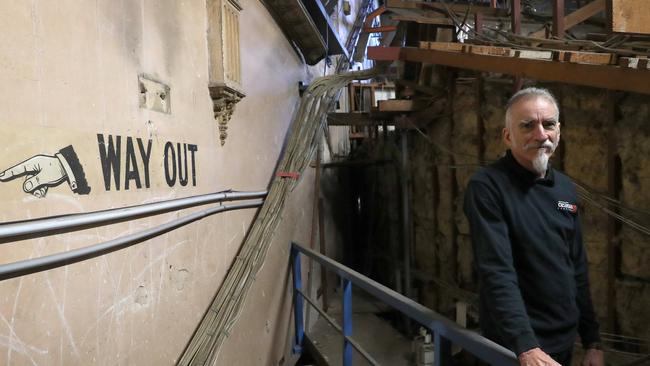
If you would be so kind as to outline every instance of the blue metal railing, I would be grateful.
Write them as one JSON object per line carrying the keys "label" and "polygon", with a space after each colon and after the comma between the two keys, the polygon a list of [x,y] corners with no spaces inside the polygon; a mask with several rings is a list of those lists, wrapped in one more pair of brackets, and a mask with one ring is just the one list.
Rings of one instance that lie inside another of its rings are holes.
{"label": "blue metal railing", "polygon": [[[372,364],[378,364],[360,346],[352,337],[352,284],[364,290],[368,293],[414,320],[434,334],[434,347],[435,351],[434,362],[435,366],[446,366],[451,365],[451,347],[452,343],[459,346],[476,357],[492,365],[505,366],[515,366],[519,365],[514,353],[474,332],[461,327],[439,314],[377,282],[317,252],[292,242],[291,252],[293,268],[295,336],[294,353],[301,353],[304,334],[303,311],[304,299],[312,306],[331,324],[343,334],[343,366],[352,366],[352,348],[356,349]],[[302,291],[301,268],[301,253],[322,264],[323,268],[331,271],[341,277],[343,285],[343,327],[339,326],[311,299]]]}

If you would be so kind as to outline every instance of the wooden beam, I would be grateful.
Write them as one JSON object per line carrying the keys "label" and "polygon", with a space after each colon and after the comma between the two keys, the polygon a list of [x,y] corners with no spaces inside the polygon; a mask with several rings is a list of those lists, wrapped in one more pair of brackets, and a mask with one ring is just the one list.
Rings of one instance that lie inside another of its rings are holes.
{"label": "wooden beam", "polygon": [[[502,73],[534,79],[602,88],[650,94],[650,73],[646,70],[626,68],[610,65],[599,65],[559,62],[542,60],[451,52],[432,50],[424,50],[412,48],[371,47],[368,50],[368,58],[378,60],[402,60],[427,63],[480,71]],[[382,56],[398,54],[397,58],[382,58]]]}
{"label": "wooden beam", "polygon": [[405,99],[393,99],[391,100],[380,100],[378,103],[378,108],[380,112],[409,112],[413,111],[413,107],[414,105],[413,100]]}
{"label": "wooden beam", "polygon": [[401,79],[396,79],[395,84],[408,88],[418,92],[432,96],[437,96],[437,97],[441,96],[444,92],[442,88],[435,88],[419,84],[415,82],[409,80]]}
{"label": "wooden beam", "polygon": [[389,16],[391,19],[396,21],[415,22],[419,24],[427,24],[447,26],[452,26],[454,25],[453,21],[448,18],[442,16],[436,17],[431,17],[416,15],[402,15],[397,14]]}
{"label": "wooden beam", "polygon": [[385,4],[388,11],[392,8],[397,9],[434,9],[439,11],[446,12],[447,8],[457,14],[464,14],[469,8],[469,14],[480,13],[487,16],[498,17],[508,17],[508,9],[502,9],[485,6],[476,5],[444,4],[437,2],[408,1],[396,0],[386,0]]}
{"label": "wooden beam", "polygon": [[650,34],[650,12],[647,11],[648,1],[646,0],[608,0],[612,2],[610,11],[612,31],[615,32],[644,34]]}
{"label": "wooden beam", "polygon": [[377,27],[364,27],[363,30],[364,33],[380,33],[393,32],[397,30],[397,26],[381,26]]}
{"label": "wooden beam", "polygon": [[576,51],[565,51],[561,50],[559,51],[553,51],[553,59],[557,61],[576,63],[591,64],[598,64],[603,65],[618,64],[617,55],[608,53],[596,53],[592,52]]}
{"label": "wooden beam", "polygon": [[545,51],[525,50],[516,50],[515,53],[514,57],[530,59],[547,60],[551,60],[553,56],[553,52],[551,51]]}
{"label": "wooden beam", "polygon": [[605,0],[594,0],[589,3],[581,7],[570,14],[564,17],[565,30],[572,28],[576,25],[581,23],[595,15],[605,10]]}
{"label": "wooden beam", "polygon": [[450,51],[461,52],[463,49],[463,43],[455,42],[427,42],[421,41],[419,47],[422,49],[428,49],[439,50]]}
{"label": "wooden beam", "polygon": [[371,126],[382,126],[383,124],[392,125],[401,128],[407,128],[409,125],[401,119],[397,119],[394,114],[388,113],[373,113],[328,113],[328,126],[356,126],[360,127]]}
{"label": "wooden beam", "polygon": [[[564,29],[565,31],[569,29],[591,17],[605,10],[605,0],[595,0],[591,2],[580,8],[568,15],[564,17]],[[543,38],[545,35],[545,28],[530,34],[529,37],[538,38]]]}
{"label": "wooden beam", "polygon": [[515,51],[510,48],[505,47],[491,46],[474,45],[470,44],[465,44],[462,49],[462,52],[476,54],[483,54],[501,56],[515,56]]}

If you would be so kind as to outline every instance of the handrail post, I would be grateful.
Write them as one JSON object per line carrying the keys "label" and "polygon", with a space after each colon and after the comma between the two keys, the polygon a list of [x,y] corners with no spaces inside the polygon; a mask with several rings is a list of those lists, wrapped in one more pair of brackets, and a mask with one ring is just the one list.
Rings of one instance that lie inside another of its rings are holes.
{"label": "handrail post", "polygon": [[343,296],[342,300],[343,302],[342,306],[343,312],[343,351],[343,366],[352,366],[352,344],[347,340],[346,336],[352,336],[352,284],[349,279],[343,278]]}
{"label": "handrail post", "polygon": [[436,331],[434,338],[434,366],[448,366],[452,365],[451,360],[451,342],[446,338],[441,335],[439,331]]}
{"label": "handrail post", "polygon": [[302,295],[297,291],[302,288],[301,273],[301,261],[300,252],[292,246],[291,250],[291,254],[293,265],[292,264],[293,269],[294,299],[294,310],[295,332],[295,343],[293,346],[293,353],[298,354],[302,353],[302,347],[304,335],[303,312],[303,301]]}

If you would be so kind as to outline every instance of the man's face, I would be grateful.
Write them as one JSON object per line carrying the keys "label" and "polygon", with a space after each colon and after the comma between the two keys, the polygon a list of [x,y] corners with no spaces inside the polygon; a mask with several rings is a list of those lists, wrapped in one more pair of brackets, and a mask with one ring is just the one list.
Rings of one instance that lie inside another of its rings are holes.
{"label": "man's face", "polygon": [[510,148],[515,159],[527,169],[542,177],[546,171],[548,160],[555,150],[559,142],[560,134],[560,124],[557,120],[557,111],[553,103],[546,98],[537,96],[529,96],[518,101],[510,108],[510,124],[503,129],[503,138],[506,145]]}

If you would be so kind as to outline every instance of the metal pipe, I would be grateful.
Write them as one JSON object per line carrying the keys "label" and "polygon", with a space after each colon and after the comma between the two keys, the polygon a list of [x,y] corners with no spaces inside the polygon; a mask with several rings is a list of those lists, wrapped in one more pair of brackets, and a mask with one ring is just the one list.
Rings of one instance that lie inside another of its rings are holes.
{"label": "metal pipe", "polygon": [[134,245],[148,239],[152,238],[211,215],[221,212],[240,209],[258,207],[264,203],[261,199],[255,201],[231,205],[224,205],[200,211],[149,229],[94,245],[69,251],[31,259],[0,265],[0,281],[7,279],[21,276],[51,269],[93,258],[105,254]]}
{"label": "metal pipe", "polygon": [[29,235],[51,233],[76,228],[128,219],[133,219],[206,204],[227,201],[260,198],[266,197],[267,191],[242,192],[234,191],[226,191],[215,193],[146,204],[86,213],[75,214],[53,217],[10,223],[0,224],[0,240],[7,243],[5,239]]}

